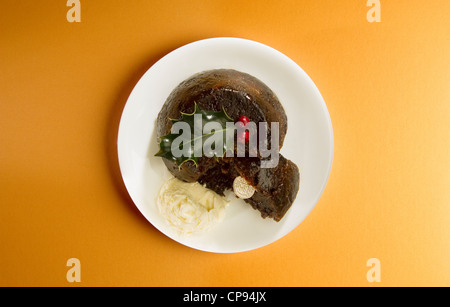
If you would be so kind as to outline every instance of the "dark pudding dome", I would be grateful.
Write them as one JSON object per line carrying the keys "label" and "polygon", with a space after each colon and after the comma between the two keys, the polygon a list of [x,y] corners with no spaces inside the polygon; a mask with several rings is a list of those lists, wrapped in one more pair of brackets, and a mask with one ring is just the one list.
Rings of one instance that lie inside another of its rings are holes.
{"label": "dark pudding dome", "polygon": [[[193,114],[197,108],[201,110],[219,112],[223,110],[232,122],[237,122],[244,117],[257,124],[267,122],[267,131],[268,149],[271,145],[271,123],[278,123],[278,150],[282,147],[287,130],[287,117],[283,107],[272,90],[260,80],[246,73],[230,69],[215,69],[198,73],[180,83],[170,94],[158,115],[157,122],[157,137],[161,137],[170,134],[174,119],[182,119],[182,114]],[[280,221],[294,202],[299,188],[300,177],[298,167],[291,161],[287,159],[277,152],[278,163],[269,169],[260,166],[268,158],[260,155],[240,157],[211,157],[201,156],[195,163],[189,160],[179,165],[173,160],[163,158],[164,163],[172,175],[185,182],[193,182],[197,181],[222,196],[224,191],[232,189],[234,179],[240,176],[256,190],[253,196],[243,200],[260,212],[262,217],[270,217],[276,221]]]}

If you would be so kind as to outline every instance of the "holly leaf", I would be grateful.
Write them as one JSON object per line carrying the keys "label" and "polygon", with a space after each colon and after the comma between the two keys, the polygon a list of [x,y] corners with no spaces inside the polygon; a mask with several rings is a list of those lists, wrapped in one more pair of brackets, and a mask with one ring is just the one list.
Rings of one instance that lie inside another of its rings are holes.
{"label": "holly leaf", "polygon": [[[234,129],[234,124],[232,119],[227,115],[224,109],[218,112],[202,110],[195,104],[194,112],[190,114],[181,112],[181,119],[170,119],[172,123],[171,133],[159,138],[159,150],[154,156],[162,157],[174,162],[180,167],[186,161],[193,161],[196,166],[199,158],[203,156],[212,157],[223,157],[227,150],[233,148],[227,148],[227,138],[234,137],[234,132],[230,133],[230,129]],[[227,126],[227,121],[233,124]]]}

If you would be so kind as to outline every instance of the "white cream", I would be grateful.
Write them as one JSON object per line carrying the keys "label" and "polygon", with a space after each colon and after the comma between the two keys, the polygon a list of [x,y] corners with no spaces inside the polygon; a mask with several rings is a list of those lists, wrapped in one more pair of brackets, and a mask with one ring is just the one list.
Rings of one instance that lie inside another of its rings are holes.
{"label": "white cream", "polygon": [[228,201],[223,197],[212,191],[204,187],[197,182],[193,183],[187,183],[175,178],[170,178],[161,188],[157,200],[157,205],[160,212],[171,226],[181,234],[185,234],[202,233],[210,230],[218,223],[223,220],[226,206],[228,205]]}

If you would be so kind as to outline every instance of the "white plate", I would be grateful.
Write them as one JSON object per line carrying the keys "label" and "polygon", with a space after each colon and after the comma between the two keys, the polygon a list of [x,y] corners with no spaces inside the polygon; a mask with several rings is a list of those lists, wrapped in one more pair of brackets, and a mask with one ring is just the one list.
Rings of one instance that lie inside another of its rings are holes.
{"label": "white plate", "polygon": [[[120,123],[117,142],[119,163],[125,185],[134,203],[151,224],[167,236],[189,247],[210,252],[227,253],[247,251],[267,245],[281,238],[300,224],[313,208],[324,190],[331,168],[333,153],[333,135],[331,121],[324,101],[315,85],[305,72],[293,61],[275,49],[257,42],[235,38],[212,38],[191,43],[173,51],[158,61],[144,74],[131,93],[124,108]],[[208,233],[184,237],[176,234],[167,224],[160,214],[156,205],[156,199],[160,186],[171,176],[161,159],[153,156],[158,150],[156,134],[156,119],[159,111],[170,93],[179,83],[196,73],[215,68],[229,68],[248,73],[260,79],[274,91],[285,109],[288,119],[288,130],[281,153],[287,158],[296,163],[300,171],[300,188],[295,202],[281,221],[277,223],[271,219],[262,219],[259,213],[241,200],[233,199],[227,209],[225,220]]]}

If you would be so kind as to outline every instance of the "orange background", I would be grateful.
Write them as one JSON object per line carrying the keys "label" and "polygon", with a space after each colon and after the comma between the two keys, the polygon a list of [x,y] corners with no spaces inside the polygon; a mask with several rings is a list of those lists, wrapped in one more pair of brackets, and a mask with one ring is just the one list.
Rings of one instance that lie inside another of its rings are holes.
{"label": "orange background", "polygon": [[[337,1],[233,1],[129,1],[81,0],[81,23],[68,23],[66,0],[49,1],[1,0],[0,5],[0,193],[1,216],[0,229],[0,286],[436,286],[450,286],[450,86],[450,2],[446,0],[420,1],[381,0],[381,23],[369,23],[366,18],[368,8],[365,0]],[[121,112],[132,89],[144,72],[160,58],[172,50],[192,41],[219,36],[241,37],[261,42],[281,51],[299,64],[315,82],[324,97],[333,123],[335,146],[332,171],[323,195],[310,215],[290,234],[266,247],[238,254],[213,254],[190,249],[162,235],[136,209],[122,183],[116,156],[116,137]],[[68,283],[66,260],[75,257],[81,261],[81,283]],[[369,258],[379,258],[381,266],[381,283],[369,283],[366,277]]]}

